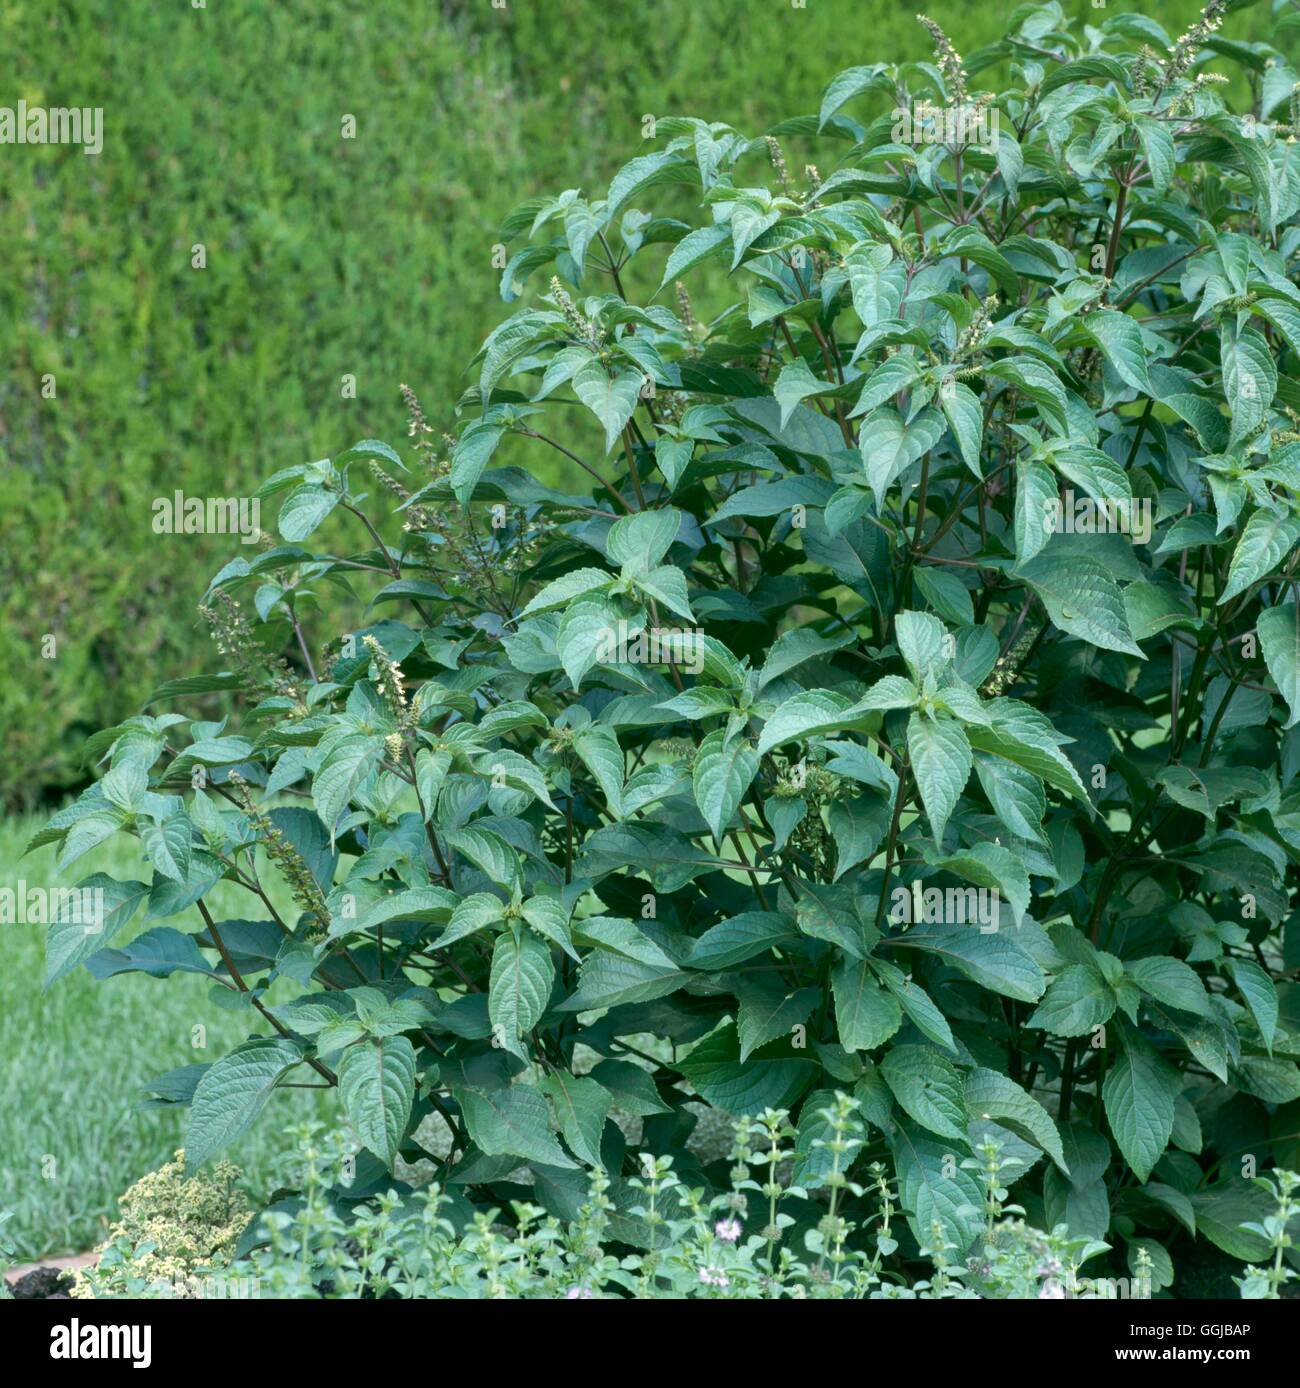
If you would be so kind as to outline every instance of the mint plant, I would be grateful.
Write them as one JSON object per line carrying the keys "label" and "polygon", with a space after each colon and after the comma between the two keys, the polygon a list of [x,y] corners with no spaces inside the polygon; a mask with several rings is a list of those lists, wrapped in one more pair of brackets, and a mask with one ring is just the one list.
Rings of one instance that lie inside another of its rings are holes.
{"label": "mint plant", "polygon": [[[1292,890],[1300,765],[1300,309],[1296,74],[1275,50],[1223,40],[1217,0],[1181,38],[1142,15],[1101,15],[1080,33],[1054,3],[1017,9],[1005,38],[965,62],[935,25],[935,62],[855,66],[830,81],[819,107],[753,139],[719,122],[664,116],[605,191],[533,198],[505,220],[502,297],[518,306],[484,341],[445,451],[413,396],[407,457],[376,439],[272,476],[281,543],[222,568],[202,601],[225,668],[164,684],[147,712],[90,740],[106,773],[41,834],[65,866],[119,830],[141,839],[150,880],[89,879],[104,906],[92,928],[64,914],[49,929],[49,981],[84,962],[93,974],[196,972],[242,997],[255,1031],[235,1052],[151,1082],[157,1101],[190,1106],[187,1158],[201,1164],[255,1122],[286,1081],[333,1085],[360,1144],[363,1187],[394,1190],[396,1162],[422,1157],[430,1125],[446,1137],[437,1179],[482,1212],[519,1192],[562,1221],[579,1220],[597,1167],[615,1236],[657,1277],[663,1229],[726,1178],[686,1146],[699,1103],[742,1117],[787,1110],[795,1183],[823,1203],[809,1230],[787,1228],[759,1192],[750,1207],[769,1272],[790,1252],[833,1280],[874,1259],[931,1259],[944,1286],[1008,1199],[1036,1227],[1111,1245],[1119,1266],[1167,1273],[1167,1244],[1193,1234],[1258,1263],[1277,1246],[1254,1172],[1275,1162],[1300,1099]],[[223,880],[248,889],[249,918],[217,921],[204,898]],[[562,461],[581,493],[540,482],[542,460]],[[280,874],[298,910],[274,910],[266,873]],[[140,912],[150,928],[121,947],[109,939]],[[287,976],[302,996],[272,1006],[266,988]],[[834,1092],[852,1093],[863,1122],[853,1133]],[[230,697],[225,717],[195,716],[211,694]],[[874,1234],[881,1179],[897,1204]],[[1234,109],[1222,69],[1248,94]]]}

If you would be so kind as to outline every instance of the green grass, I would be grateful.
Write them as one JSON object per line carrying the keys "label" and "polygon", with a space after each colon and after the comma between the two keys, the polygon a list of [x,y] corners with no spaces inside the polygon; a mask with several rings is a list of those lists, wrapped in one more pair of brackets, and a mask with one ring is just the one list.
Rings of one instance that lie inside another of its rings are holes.
{"label": "green grass", "polygon": [[[89,1248],[103,1237],[119,1196],[140,1175],[169,1158],[183,1136],[183,1112],[137,1109],[140,1085],[172,1067],[216,1059],[251,1033],[270,1034],[255,1012],[232,1012],[217,1005],[233,995],[196,977],[179,974],[165,980],[134,974],[97,981],[81,967],[43,992],[44,930],[41,925],[0,924],[0,1124],[0,1209],[15,1212],[5,1231],[15,1242],[20,1260]],[[54,846],[18,858],[39,820],[16,818],[0,823],[0,887],[66,885],[98,870],[122,879],[140,875],[135,841],[120,835],[84,858],[73,875],[56,873]],[[243,1167],[253,1192],[266,1194],[271,1162],[286,1146],[284,1131],[290,1123],[311,1117],[333,1120],[334,1094],[293,1089],[276,1096],[257,1124],[226,1155]],[[221,884],[208,898],[218,917],[251,915],[249,894],[233,884]],[[195,1027],[206,1029],[206,1050],[191,1045]],[[115,944],[148,927],[138,918]],[[289,903],[272,889],[277,910]],[[172,923],[187,929],[185,917]]]}
{"label": "green grass", "polygon": [[[100,0],[13,0],[0,16],[7,101],[104,108],[104,149],[96,158],[70,147],[9,147],[0,161],[0,324],[0,669],[0,725],[6,728],[0,804],[24,806],[85,779],[76,754],[85,735],[134,712],[161,677],[205,669],[211,657],[195,624],[194,601],[230,549],[221,537],[154,535],[150,502],[157,496],[245,496],[274,469],[336,451],[362,437],[401,435],[400,381],[416,388],[436,426],[451,427],[464,365],[503,312],[492,255],[502,217],[527,195],[577,186],[595,190],[641,149],[643,115],[693,113],[756,133],[780,118],[814,110],[828,78],[852,64],[930,56],[913,0],[714,0],[647,5],[594,0],[515,0],[439,6],[423,0],[316,0],[309,7],[223,0],[203,8]],[[998,36],[1012,7],[925,0],[965,54]],[[1198,9],[1197,0],[1164,0],[1144,6],[1175,34]],[[1093,24],[1140,2],[1069,0],[1065,9]],[[1226,35],[1265,35],[1266,5],[1229,16]],[[510,458],[557,481],[553,463],[521,444]],[[194,245],[206,247],[207,268],[191,268]],[[341,138],[345,115],[356,117],[356,139]],[[356,377],[355,399],[342,395],[343,376]]]}

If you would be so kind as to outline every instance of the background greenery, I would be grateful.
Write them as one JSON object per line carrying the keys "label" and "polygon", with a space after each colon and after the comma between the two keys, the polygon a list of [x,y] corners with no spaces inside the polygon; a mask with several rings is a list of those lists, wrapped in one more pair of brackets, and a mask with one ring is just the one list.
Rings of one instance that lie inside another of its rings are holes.
{"label": "background greenery", "polygon": [[[756,133],[782,113],[814,110],[827,78],[852,63],[929,56],[912,0],[723,0],[614,4],[607,0],[443,0],[208,1],[207,9],[142,0],[12,0],[0,14],[3,102],[104,107],[106,144],[97,159],[69,147],[0,149],[0,234],[7,253],[0,283],[0,454],[0,805],[52,800],[87,776],[78,756],[85,735],[136,711],[160,675],[215,667],[193,604],[232,543],[224,537],[162,537],[151,532],[151,500],[171,494],[241,495],[276,468],[326,454],[368,434],[396,439],[404,424],[397,383],[417,389],[435,426],[449,427],[464,365],[502,311],[491,251],[514,195],[601,182],[637,150],[642,115],[692,112]],[[4,926],[0,976],[0,1208],[13,1208],[20,1251],[32,1255],[89,1246],[124,1187],[167,1156],[180,1131],[174,1115],[132,1109],[140,1080],[193,1058],[189,1028],[203,1022],[218,1052],[246,1032],[244,1017],[216,1010],[200,981],[160,991],[142,976],[100,990],[82,973],[41,994],[41,927]],[[929,0],[926,6],[966,54],[1001,32],[1009,7]],[[0,886],[54,879],[51,850],[17,861],[35,820],[0,825]],[[1175,32],[1198,11],[1196,0],[1159,0],[1157,18]],[[1266,6],[1232,15],[1226,36],[1264,36]],[[83,867],[129,877],[123,843]],[[258,1177],[266,1158],[253,1134],[232,1156]],[[41,399],[42,374],[56,376],[57,398]],[[340,138],[343,115],[356,116],[357,139]],[[40,658],[45,633],[58,637],[56,658]],[[190,268],[195,243],[206,246],[207,269]],[[356,375],[356,399],[341,396],[344,373]],[[1087,16],[1092,0],[1068,0],[1066,10]]]}
{"label": "background greenery", "polygon": [[[788,111],[813,111],[828,77],[851,63],[929,56],[912,0],[716,0],[617,5],[604,0],[444,0],[326,0],[268,5],[262,0],[210,0],[206,9],[125,0],[14,0],[0,17],[0,61],[7,101],[104,107],[105,147],[97,158],[70,147],[6,147],[0,160],[0,234],[7,253],[0,293],[0,669],[0,725],[6,729],[0,803],[18,807],[58,795],[87,776],[77,757],[84,736],[137,710],[160,669],[204,669],[211,660],[194,618],[195,598],[230,548],[225,537],[155,536],[150,502],[160,495],[243,495],[276,468],[327,454],[363,436],[401,433],[400,381],[418,390],[436,427],[448,427],[464,364],[502,311],[491,257],[510,188],[533,193],[604,181],[637,150],[643,114],[692,112],[756,132]],[[926,0],[965,53],[1001,33],[1006,7]],[[1160,0],[1159,19],[1173,31],[1197,11],[1197,0]],[[1267,6],[1233,16],[1225,34],[1265,32]],[[206,247],[207,268],[191,269],[192,246]],[[41,398],[44,374],[55,375],[57,398]],[[356,117],[356,139],[341,138],[343,115]],[[45,634],[58,638],[55,659],[40,656]],[[356,399],[342,398],[343,375],[356,376]],[[1093,14],[1092,0],[1069,0],[1068,11]]]}

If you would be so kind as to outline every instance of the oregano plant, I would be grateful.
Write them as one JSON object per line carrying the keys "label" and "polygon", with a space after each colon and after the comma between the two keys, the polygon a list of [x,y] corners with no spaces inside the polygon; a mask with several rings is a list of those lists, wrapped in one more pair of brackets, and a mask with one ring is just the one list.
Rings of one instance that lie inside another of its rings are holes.
{"label": "oregano plant", "polygon": [[[964,60],[934,24],[934,62],[856,66],[831,79],[818,108],[752,138],[725,124],[664,115],[606,189],[533,198],[505,219],[502,297],[514,307],[477,353],[445,447],[411,393],[408,448],[373,441],[275,474],[257,495],[281,496],[277,538],[222,568],[202,600],[222,668],[164,684],[149,711],[90,740],[104,774],[39,835],[66,866],[115,831],[138,836],[150,868],[141,881],[89,878],[103,908],[91,928],[70,909],[50,926],[47,975],[194,972],[244,996],[254,1033],[231,1053],[150,1081],[156,1101],[189,1106],[188,1161],[201,1164],[261,1118],[291,1076],[333,1086],[364,1155],[352,1180],[379,1191],[432,1149],[442,1187],[484,1210],[523,1187],[557,1218],[578,1220],[596,1166],[606,1173],[614,1237],[654,1254],[657,1214],[634,1151],[669,1159],[687,1187],[729,1188],[688,1141],[703,1107],[741,1118],[789,1112],[794,1185],[819,1194],[807,1245],[897,1263],[938,1248],[960,1260],[986,1230],[985,1159],[1034,1227],[1107,1242],[1115,1265],[1171,1281],[1170,1243],[1202,1235],[1240,1259],[1268,1259],[1256,1171],[1293,1163],[1300,1102],[1300,939],[1291,897],[1300,845],[1300,305],[1296,72],[1270,47],[1223,40],[1217,0],[1182,37],[1141,15],[1096,13],[1081,31],[1053,4],[1017,8],[1003,40]],[[902,1215],[874,1247],[866,1170],[895,1182]],[[802,1233],[772,1226],[761,1190],[736,1215],[773,1247]],[[864,1118],[860,1142],[826,1140],[839,1092]],[[207,900],[219,882],[248,889],[246,914],[217,920]],[[285,977],[301,994],[272,1004],[267,988]],[[121,946],[111,938],[139,915],[149,927]],[[296,904],[277,911],[268,873]]]}

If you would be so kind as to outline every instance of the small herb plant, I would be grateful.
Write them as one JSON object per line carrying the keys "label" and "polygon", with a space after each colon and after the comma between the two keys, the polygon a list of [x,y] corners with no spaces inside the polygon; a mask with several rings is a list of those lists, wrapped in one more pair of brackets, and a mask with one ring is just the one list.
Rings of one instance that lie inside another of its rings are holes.
{"label": "small herb plant", "polygon": [[[50,926],[47,975],[198,972],[247,1006],[253,1034],[231,1054],[153,1080],[156,1101],[190,1106],[187,1158],[202,1164],[258,1119],[286,1081],[333,1085],[363,1146],[361,1188],[381,1193],[439,1130],[438,1183],[482,1212],[522,1199],[568,1226],[593,1218],[590,1169],[643,1289],[695,1274],[672,1263],[664,1233],[712,1219],[726,1172],[697,1162],[686,1143],[699,1103],[742,1117],[787,1111],[792,1186],[819,1194],[808,1282],[859,1287],[876,1195],[890,1190],[889,1255],[932,1262],[939,1287],[987,1234],[990,1205],[1009,1192],[1031,1226],[1109,1243],[1121,1265],[1170,1284],[1168,1243],[1186,1234],[1259,1262],[1281,1247],[1254,1174],[1290,1152],[1300,1081],[1293,872],[1300,846],[1300,632],[1294,572],[1300,549],[1300,167],[1294,73],[1274,50],[1220,38],[1218,1],[1179,39],[1142,15],[1101,15],[1080,34],[1053,4],[1018,8],[1005,39],[964,62],[936,26],[934,63],[856,66],[831,80],[819,107],[752,139],[723,124],[667,116],[602,194],[535,198],[506,219],[505,299],[543,290],[488,335],[445,451],[412,395],[408,454],[376,441],[274,475],[280,543],[226,565],[202,600],[224,668],[163,685],[153,704],[231,698],[225,717],[149,712],[90,739],[106,773],[41,834],[65,866],[116,831],[137,835],[152,867],[147,881],[92,878],[97,929],[66,911]],[[773,1205],[751,1263],[719,1275],[747,1283],[804,1256]],[[503,1279],[541,1260],[556,1231],[523,1214]],[[221,880],[249,890],[248,918],[215,920],[205,898]],[[562,456],[589,492],[543,486],[529,467]],[[1244,74],[1250,106],[1228,108],[1222,67]],[[283,877],[297,910],[274,911],[266,872]],[[851,1092],[864,1122],[846,1132],[836,1091]],[[150,928],[119,948],[109,940],[141,911]],[[266,989],[286,976],[303,994],[273,1007]]]}

